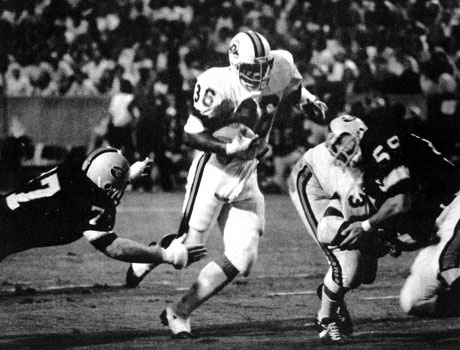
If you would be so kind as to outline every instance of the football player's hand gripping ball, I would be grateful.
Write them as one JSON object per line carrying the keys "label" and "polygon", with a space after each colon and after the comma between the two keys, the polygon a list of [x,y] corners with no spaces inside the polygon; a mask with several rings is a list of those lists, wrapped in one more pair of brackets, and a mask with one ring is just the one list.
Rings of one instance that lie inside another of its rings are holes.
{"label": "football player's hand gripping ball", "polygon": [[257,152],[259,145],[259,137],[252,138],[241,136],[233,139],[231,143],[226,143],[226,155],[229,156],[235,157],[239,159],[246,160],[254,158]]}

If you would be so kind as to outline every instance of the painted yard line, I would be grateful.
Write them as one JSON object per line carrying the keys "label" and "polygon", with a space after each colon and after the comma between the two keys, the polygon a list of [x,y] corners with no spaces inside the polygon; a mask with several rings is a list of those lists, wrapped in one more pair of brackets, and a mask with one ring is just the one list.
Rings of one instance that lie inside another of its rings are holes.
{"label": "painted yard line", "polygon": [[[12,293],[24,291],[31,289],[37,292],[59,291],[63,291],[73,289],[89,288],[100,289],[105,289],[126,287],[124,283],[102,284],[73,284],[53,285],[42,287],[34,287],[32,283],[28,282],[16,282],[14,286],[4,286],[0,287],[0,293]],[[160,281],[152,282],[152,284],[159,285],[172,285],[174,282],[163,280]],[[186,290],[189,288],[180,287],[176,290]]]}
{"label": "painted yard line", "polygon": [[153,213],[151,212],[160,213],[180,213],[180,209],[174,208],[163,208],[140,206],[128,206],[124,207],[120,207],[116,210],[120,213]]}
{"label": "painted yard line", "polygon": [[305,295],[311,295],[316,294],[316,291],[306,290],[308,291],[302,291],[284,292],[280,292],[270,293],[266,295],[268,296],[286,296]]}
{"label": "painted yard line", "polygon": [[387,295],[389,296],[384,296],[366,297],[360,298],[363,300],[378,300],[393,299],[397,299],[400,297],[396,295]]}
{"label": "painted yard line", "polygon": [[316,323],[312,322],[308,322],[303,325],[306,327],[316,327]]}
{"label": "painted yard line", "polygon": [[102,289],[107,288],[114,288],[123,287],[125,283],[107,284],[102,285],[92,284],[69,284],[56,286],[56,285],[52,286],[40,287],[27,286],[26,283],[22,284],[16,283],[16,285],[19,285],[19,289],[14,286],[10,287],[4,287],[0,288],[0,292],[18,292],[25,291],[25,292],[29,289],[31,289],[38,292],[57,291],[70,289],[89,288],[98,288]]}
{"label": "painted yard line", "polygon": [[[37,292],[42,292],[63,291],[72,289],[89,288],[101,289],[108,288],[120,288],[126,285],[123,283],[119,283],[99,285],[95,284],[69,284],[57,286],[50,286],[35,288],[37,287],[29,287],[26,285],[30,283],[22,283],[18,284],[23,288],[18,290],[15,286],[9,287],[4,287],[0,288],[0,293],[12,293],[24,291],[25,292],[30,288]],[[316,291],[312,290],[307,290],[305,291],[277,292],[265,294],[267,295],[265,296],[272,297],[295,296],[300,295],[316,295]],[[396,295],[389,295],[387,296],[375,296],[365,297],[359,298],[362,300],[384,300],[397,299],[400,297]],[[170,285],[173,283],[170,281],[163,280],[159,281],[153,282],[153,284],[162,285]],[[185,291],[189,289],[189,287],[176,287],[175,290],[178,291]]]}
{"label": "painted yard line", "polygon": [[[122,283],[115,283],[110,285],[106,284],[102,285],[92,284],[68,284],[56,286],[36,287],[30,287],[26,285],[18,284],[22,287],[17,290],[19,291],[25,291],[29,288],[34,290],[38,292],[53,291],[58,291],[63,290],[85,288],[116,288],[126,286]],[[268,296],[281,296],[304,295],[309,295],[316,294],[316,291],[312,291],[307,290],[307,291],[278,292],[266,294]],[[16,287],[12,286],[13,287],[6,287],[0,288],[0,292],[13,292],[17,291]],[[170,285],[173,283],[169,281],[157,281],[152,284],[163,285]],[[177,291],[185,291],[189,289],[189,287],[179,287],[173,288]]]}
{"label": "painted yard line", "polygon": [[[316,295],[316,291],[310,290],[306,290],[308,291],[302,291],[282,292],[276,292],[267,294],[267,296],[271,297],[280,296],[286,296],[307,295]],[[385,296],[379,296],[363,297],[359,299],[366,300],[383,300],[398,299],[399,297],[400,296],[392,295],[389,295]]]}
{"label": "painted yard line", "polygon": [[[315,275],[314,275],[306,273],[302,273],[300,274],[295,274],[289,275],[290,279],[291,277],[300,278],[309,278],[317,276]],[[270,278],[277,278],[284,277],[281,275],[258,275],[251,278],[261,279]]]}

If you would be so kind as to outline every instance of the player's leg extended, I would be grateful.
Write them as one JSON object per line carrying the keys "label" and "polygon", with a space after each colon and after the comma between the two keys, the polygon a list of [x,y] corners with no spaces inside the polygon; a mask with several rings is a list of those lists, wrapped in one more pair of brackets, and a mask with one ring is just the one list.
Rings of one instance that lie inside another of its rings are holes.
{"label": "player's leg extended", "polygon": [[437,222],[439,227],[438,234],[441,240],[436,245],[428,246],[419,252],[411,268],[411,274],[407,279],[401,291],[400,300],[402,308],[405,312],[413,315],[429,317],[440,317],[460,314],[460,236],[460,200],[458,195],[441,215]]}
{"label": "player's leg extended", "polygon": [[318,330],[320,338],[324,343],[339,344],[346,342],[343,335],[352,333],[352,324],[343,299],[346,289],[343,285],[343,278],[341,266],[337,257],[324,245],[320,243],[316,235],[318,223],[330,201],[330,200],[324,197],[324,193],[316,178],[309,167],[305,162],[300,161],[295,167],[289,178],[288,184],[290,197],[309,234],[323,251],[331,267],[326,275],[319,293],[321,304],[318,314]]}
{"label": "player's leg extended", "polygon": [[437,278],[438,274],[437,259],[433,257],[437,252],[436,246],[428,246],[420,251],[416,257],[411,267],[411,271],[409,276],[406,280],[400,294],[400,303],[403,311],[411,315],[428,316],[436,316],[436,306],[437,294],[441,287],[441,283]]}
{"label": "player's leg extended", "polygon": [[[318,200],[322,192],[313,174],[307,164],[301,160],[295,167],[288,180],[290,198],[300,217],[308,233],[315,242],[322,250],[328,260],[330,267],[329,271],[325,278],[327,282],[326,286],[330,285],[332,291],[336,289],[332,284],[334,283],[332,278],[333,272],[333,266],[339,266],[338,261],[331,251],[319,242],[316,235],[318,222],[325,210],[330,199]],[[322,286],[321,288],[320,295],[322,302],[321,312],[319,317],[325,317],[330,314],[336,306],[333,300],[326,295]],[[314,195],[318,192],[318,196]]]}
{"label": "player's leg extended", "polygon": [[[206,166],[210,158],[209,154],[203,153],[202,155],[195,158],[190,168],[188,175],[185,198],[183,204],[181,222],[177,234],[181,235],[188,232],[190,218],[194,210],[204,215],[206,220],[209,220],[209,216],[212,216],[216,208],[213,207],[217,204],[214,198],[207,199],[206,196],[211,196],[213,193],[212,189],[206,191],[208,186],[213,186],[214,182],[212,180],[213,176]],[[126,286],[133,288],[137,286],[151,271],[160,264],[148,264],[132,263],[128,269],[126,277]],[[197,203],[209,207],[196,209]],[[152,242],[154,245],[156,242]]]}
{"label": "player's leg extended", "polygon": [[[327,256],[330,267],[323,281],[322,289],[318,290],[321,301],[321,305],[317,315],[318,324],[331,322],[336,322],[338,327],[339,332],[346,336],[350,336],[353,332],[353,325],[345,303],[345,294],[351,289],[357,288],[360,283],[359,265],[360,261],[360,252],[357,250],[345,250],[335,249],[331,250],[327,249]],[[334,339],[333,334],[324,334],[322,341],[326,343],[341,343],[345,341],[339,336]]]}
{"label": "player's leg extended", "polygon": [[193,311],[203,303],[221,290],[235,278],[240,273],[247,276],[252,266],[256,262],[259,237],[263,233],[264,219],[264,209],[263,198],[258,189],[256,198],[226,205],[223,209],[218,219],[219,225],[223,233],[224,245],[225,247],[223,256],[211,262],[204,267],[199,274],[196,281],[188,292],[176,303],[171,308],[173,312],[182,318],[187,319]]}
{"label": "player's leg extended", "polygon": [[444,220],[437,223],[441,226],[438,232],[440,239],[438,246],[440,250],[439,263],[440,278],[442,279],[446,288],[439,298],[438,305],[439,313],[446,316],[460,316],[460,196],[457,196],[452,203],[448,206],[449,210]]}

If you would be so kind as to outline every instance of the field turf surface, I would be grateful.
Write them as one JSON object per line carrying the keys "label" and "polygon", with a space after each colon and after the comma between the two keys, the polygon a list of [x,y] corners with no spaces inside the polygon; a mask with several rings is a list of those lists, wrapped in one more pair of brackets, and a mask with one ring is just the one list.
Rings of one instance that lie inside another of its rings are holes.
{"label": "field turf surface", "polygon": [[[327,267],[326,258],[307,234],[287,195],[266,195],[266,231],[261,241],[258,262],[248,278],[239,277],[216,296],[207,302],[192,315],[192,330],[201,337],[191,340],[171,340],[168,329],[161,325],[159,315],[167,303],[177,300],[193,281],[201,267],[222,252],[220,234],[216,228],[212,230],[207,246],[208,257],[184,270],[177,270],[167,265],[161,266],[154,271],[135,289],[124,288],[124,280],[128,264],[108,259],[83,239],[66,246],[36,249],[8,257],[0,265],[0,349],[104,349],[108,350],[129,349],[185,349],[189,350],[222,349],[255,350],[264,349],[326,349],[331,347],[321,345],[313,326],[313,320],[319,304],[315,291]],[[407,253],[397,259],[389,257],[381,258],[377,279],[373,285],[363,286],[347,295],[347,303],[355,325],[355,333],[348,344],[340,348],[358,350],[393,349],[422,350],[429,349],[460,350],[460,318],[430,319],[418,319],[405,315],[399,308],[398,295],[415,253]],[[164,193],[144,194],[128,192],[120,205],[115,231],[120,235],[146,243],[160,238],[163,234],[175,232],[178,228],[183,193]]]}

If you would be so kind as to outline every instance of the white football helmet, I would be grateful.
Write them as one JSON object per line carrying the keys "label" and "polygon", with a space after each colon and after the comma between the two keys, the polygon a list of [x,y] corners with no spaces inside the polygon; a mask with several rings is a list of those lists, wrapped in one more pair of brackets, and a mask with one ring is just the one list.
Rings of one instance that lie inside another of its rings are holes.
{"label": "white football helmet", "polygon": [[242,85],[249,90],[263,90],[268,84],[273,63],[273,58],[271,54],[270,46],[266,38],[257,32],[251,31],[241,32],[234,36],[231,41],[229,47],[229,58],[230,66],[235,70]]}
{"label": "white football helmet", "polygon": [[129,181],[130,171],[130,167],[129,163],[119,150],[111,147],[102,147],[95,150],[89,154],[83,163],[82,168],[83,171],[90,180],[100,188],[105,191],[110,198],[118,205],[124,193],[124,191]]}
{"label": "white football helmet", "polygon": [[355,166],[360,162],[362,155],[361,153],[360,142],[367,128],[367,127],[361,119],[350,115],[342,115],[332,120],[329,125],[330,132],[327,138],[326,145],[329,151],[335,159],[337,165],[344,167],[349,166]]}

